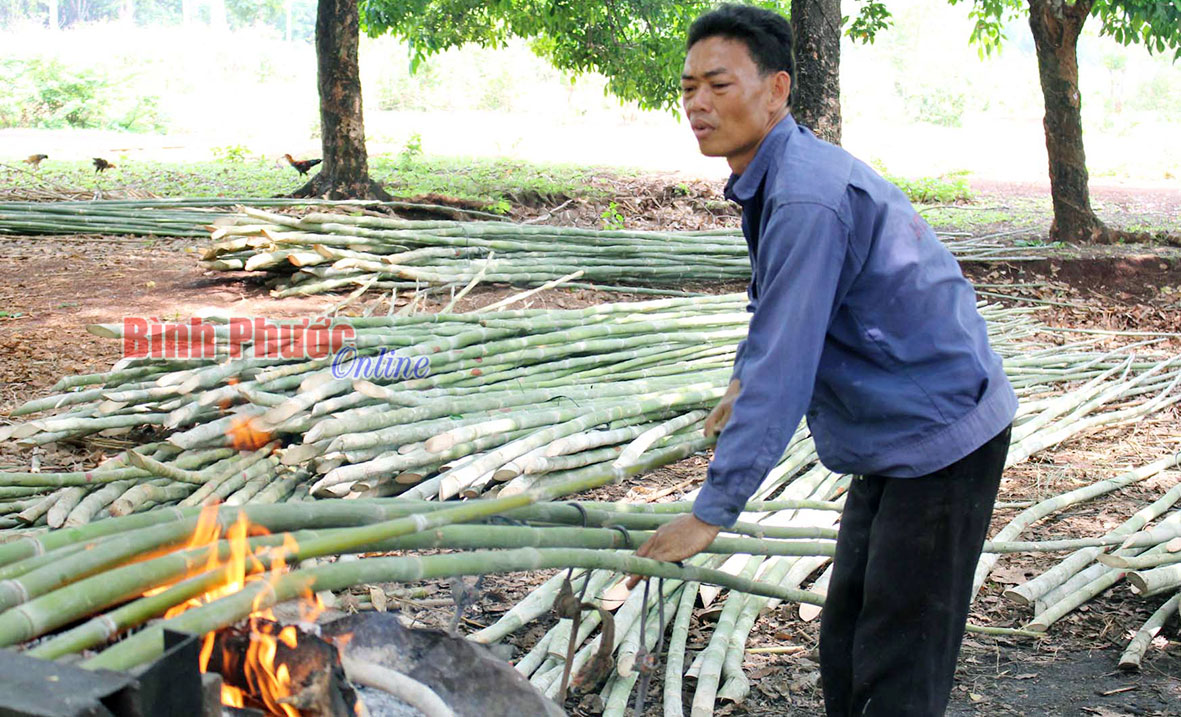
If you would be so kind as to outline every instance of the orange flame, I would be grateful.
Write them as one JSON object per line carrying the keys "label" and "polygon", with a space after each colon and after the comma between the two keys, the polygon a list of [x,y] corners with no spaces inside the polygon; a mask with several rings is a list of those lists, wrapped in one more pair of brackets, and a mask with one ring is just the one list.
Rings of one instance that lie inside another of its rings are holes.
{"label": "orange flame", "polygon": [[[240,591],[251,581],[264,579],[273,585],[289,569],[286,556],[295,554],[299,546],[291,535],[285,535],[281,547],[260,547],[252,552],[249,543],[250,535],[267,535],[266,530],[249,522],[243,511],[225,532],[229,554],[223,559],[226,549],[220,542],[221,534],[217,506],[209,506],[202,510],[186,549],[208,547],[208,556],[194,574],[219,573],[218,585],[202,595],[169,609],[164,617],[171,618],[186,611]],[[272,591],[263,590],[256,599],[249,620],[249,645],[242,662],[247,691],[231,686],[222,686],[222,704],[244,707],[248,696],[263,703],[272,714],[299,717],[299,711],[285,701],[295,692],[287,665],[275,665],[279,641],[291,650],[298,647],[299,631],[292,625],[275,632],[273,612],[261,604]],[[307,592],[299,603],[301,619],[312,623],[325,608],[317,596]],[[207,672],[215,647],[215,632],[204,637],[199,657],[199,666],[202,672]],[[256,575],[263,563],[262,558],[269,558],[269,573]],[[168,588],[162,585],[144,594],[154,594]],[[234,660],[223,659],[223,664],[230,664]]]}
{"label": "orange flame", "polygon": [[236,416],[231,421],[231,425],[226,434],[235,450],[244,451],[250,451],[257,450],[267,445],[272,439],[272,433],[268,430],[260,428],[256,421],[254,416]]}

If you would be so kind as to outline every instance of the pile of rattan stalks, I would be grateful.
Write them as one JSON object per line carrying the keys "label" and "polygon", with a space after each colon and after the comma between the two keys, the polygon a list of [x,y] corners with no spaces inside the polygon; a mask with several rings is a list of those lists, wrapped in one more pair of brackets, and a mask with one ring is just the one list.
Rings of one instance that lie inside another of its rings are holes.
{"label": "pile of rattan stalks", "polygon": [[[103,438],[147,441],[86,472],[0,472],[0,541],[0,643],[30,645],[41,657],[62,657],[94,648],[229,579],[222,568],[208,568],[209,547],[192,546],[200,507],[220,502],[218,539],[242,512],[273,535],[251,537],[254,559],[236,561],[262,576],[272,564],[344,554],[448,548],[465,552],[335,561],[248,583],[243,591],[170,619],[170,627],[201,632],[237,620],[260,604],[359,584],[552,568],[576,568],[572,588],[597,606],[622,572],[659,576],[611,613],[588,611],[577,622],[563,617],[517,664],[544,691],[557,696],[565,682],[600,696],[607,714],[621,714],[665,628],[673,624],[664,664],[666,713],[679,715],[688,620],[695,599],[715,600],[718,586],[731,589],[708,646],[688,668],[697,681],[693,712],[707,715],[718,700],[740,701],[748,688],[741,669],[747,636],[760,612],[778,599],[814,606],[822,601],[825,575],[846,478],[823,469],[802,426],[740,521],[706,554],[681,567],[634,558],[630,549],[687,503],[560,505],[548,502],[668,463],[706,448],[700,421],[727,384],[735,343],[746,333],[745,297],[733,295],[604,305],[573,311],[520,311],[348,319],[356,347],[346,363],[278,357],[211,358],[127,359],[108,373],[63,378],[55,395],[26,404],[17,414],[44,416],[4,429],[5,437],[32,445]],[[984,306],[992,338],[1021,397],[1009,465],[1088,430],[1136,421],[1179,400],[1180,357],[1153,357],[1151,344],[1101,354],[1082,344],[1037,349],[1023,340],[1040,329],[1024,311]],[[1181,491],[1174,487],[1110,535],[1035,543],[1015,542],[1023,528],[1070,506],[1156,475],[1174,463],[1170,457],[1026,508],[989,545],[976,580],[979,587],[999,554],[1020,551],[1075,551],[1025,599],[1043,604],[1030,628],[1040,630],[1132,571],[1167,569],[1181,514],[1171,510]],[[492,642],[548,614],[563,580],[558,576],[474,638]],[[161,648],[158,628],[127,637],[86,663],[122,669],[148,659]],[[430,357],[429,376],[392,379],[372,365],[390,355],[407,359]],[[1181,590],[1181,577],[1167,573],[1143,578],[1145,593]],[[119,338],[122,326],[99,326],[94,332]],[[478,498],[458,505],[434,500],[454,496]],[[513,522],[469,525],[497,514]],[[1129,654],[1141,655],[1149,640],[1137,638]],[[223,539],[215,549],[228,556],[234,549]]]}
{"label": "pile of rattan stalks", "polygon": [[[308,295],[362,286],[386,291],[431,286],[460,286],[476,281],[531,287],[563,279],[571,286],[593,285],[605,289],[661,287],[669,294],[689,282],[748,280],[750,269],[746,245],[737,228],[694,232],[599,231],[582,228],[490,222],[414,221],[368,216],[316,213],[297,218],[244,208],[235,225],[220,226],[213,233],[214,244],[204,253],[205,267],[225,271],[262,271],[273,275],[269,282],[276,296]],[[1022,259],[1027,251],[986,241],[963,239],[947,242],[960,261]]]}

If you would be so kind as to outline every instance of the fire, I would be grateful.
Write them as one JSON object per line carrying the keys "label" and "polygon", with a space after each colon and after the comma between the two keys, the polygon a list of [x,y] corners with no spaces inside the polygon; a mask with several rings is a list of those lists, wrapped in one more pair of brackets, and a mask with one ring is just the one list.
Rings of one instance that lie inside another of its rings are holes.
{"label": "fire", "polygon": [[238,416],[231,419],[231,427],[225,432],[233,448],[240,451],[257,450],[267,445],[273,438],[271,432],[260,427],[253,416]]}
{"label": "fire", "polygon": [[[249,523],[243,511],[224,533],[229,546],[228,555],[222,560],[221,534],[217,506],[209,506],[202,511],[186,549],[208,547],[208,557],[194,575],[213,573],[219,574],[218,585],[202,595],[170,609],[164,617],[169,618],[240,591],[250,582],[263,579],[273,583],[290,570],[285,557],[298,551],[298,544],[290,535],[286,535],[280,548],[261,546],[252,552],[249,537],[269,534],[263,527]],[[270,713],[287,717],[299,717],[299,710],[287,703],[295,691],[287,665],[276,663],[280,643],[290,650],[298,647],[299,631],[292,625],[277,630],[274,613],[260,604],[269,591],[260,591],[248,621],[249,645],[244,656],[221,654],[221,665],[242,664],[241,675],[234,676],[245,680],[247,691],[228,685],[222,687],[222,703],[243,708],[248,697],[264,704]],[[317,596],[307,593],[299,602],[301,620],[312,623],[325,608]],[[202,672],[207,672],[217,644],[216,632],[205,635],[199,657],[199,666]],[[265,561],[269,563],[270,572],[261,572]],[[165,590],[165,585],[148,592],[153,593]]]}

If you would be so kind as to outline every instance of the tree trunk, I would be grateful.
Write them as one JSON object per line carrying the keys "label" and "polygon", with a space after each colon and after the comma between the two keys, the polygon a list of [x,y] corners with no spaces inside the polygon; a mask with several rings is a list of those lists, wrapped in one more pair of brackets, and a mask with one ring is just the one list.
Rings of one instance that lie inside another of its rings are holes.
{"label": "tree trunk", "polygon": [[47,11],[48,29],[52,31],[56,31],[60,29],[59,10],[58,0],[47,0]]}
{"label": "tree trunk", "polygon": [[331,199],[372,198],[388,200],[390,195],[368,177],[358,53],[359,43],[359,8],[356,0],[318,0],[315,42],[317,55],[323,161],[321,171],[291,196],[298,197],[323,196]]}
{"label": "tree trunk", "polygon": [[1051,238],[1056,241],[1109,242],[1117,236],[1095,215],[1089,200],[1088,177],[1082,133],[1081,100],[1078,85],[1077,40],[1095,0],[1077,0],[1072,6],[1063,0],[1029,0],[1031,30],[1034,38],[1045,107],[1044,124],[1048,154],[1054,217],[1050,232]]}
{"label": "tree trunk", "polygon": [[841,23],[840,0],[791,0],[791,23],[794,37],[797,75],[792,110],[797,121],[813,130],[818,137],[835,144],[840,144],[842,126],[840,104],[839,74]]}

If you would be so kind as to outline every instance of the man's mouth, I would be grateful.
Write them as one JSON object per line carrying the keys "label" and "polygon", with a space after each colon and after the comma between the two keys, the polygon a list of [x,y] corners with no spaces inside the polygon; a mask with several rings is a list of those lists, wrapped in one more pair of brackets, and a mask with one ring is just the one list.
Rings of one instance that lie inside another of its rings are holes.
{"label": "man's mouth", "polygon": [[691,127],[694,134],[697,139],[700,140],[704,138],[709,134],[714,131],[714,127],[704,122],[692,122]]}

